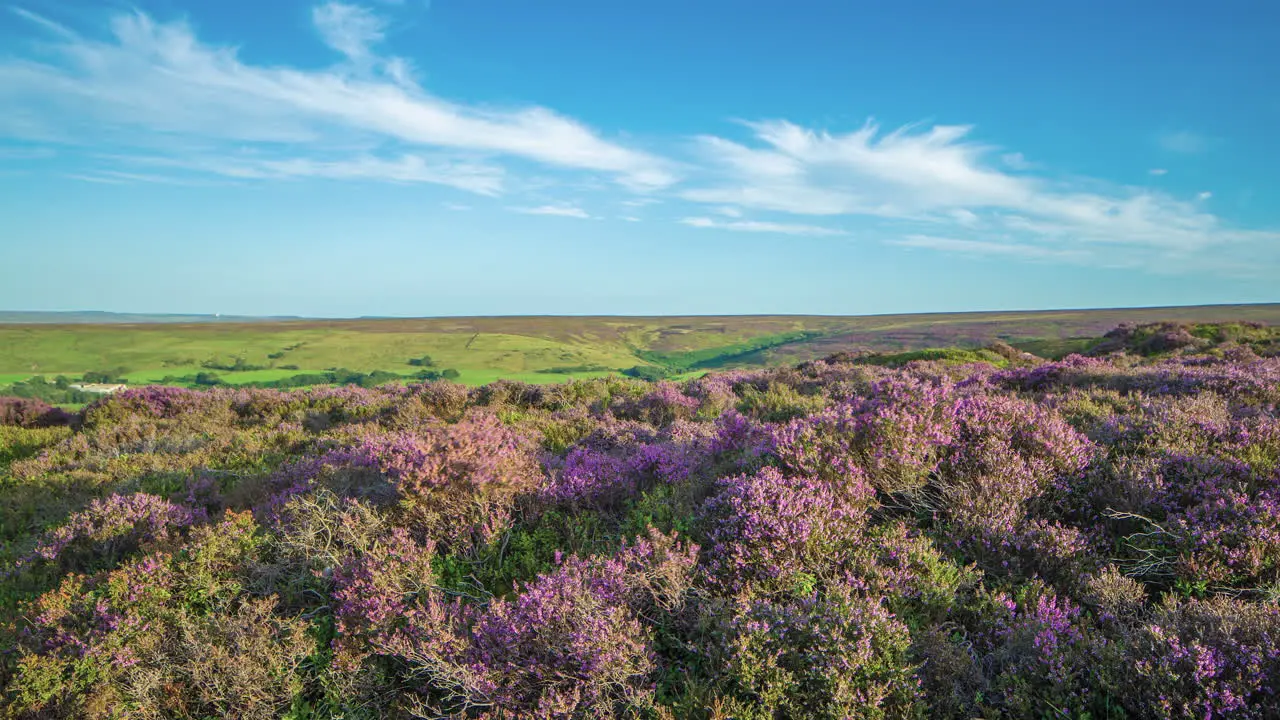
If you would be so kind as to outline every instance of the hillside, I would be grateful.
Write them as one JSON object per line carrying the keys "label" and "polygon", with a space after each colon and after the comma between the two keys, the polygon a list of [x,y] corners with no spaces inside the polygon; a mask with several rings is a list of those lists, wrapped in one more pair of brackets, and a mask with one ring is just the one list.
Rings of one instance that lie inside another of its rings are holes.
{"label": "hillside", "polygon": [[0,384],[36,375],[77,377],[88,371],[113,373],[135,384],[187,377],[212,368],[225,382],[240,383],[275,380],[299,373],[338,369],[412,376],[420,368],[409,361],[429,357],[432,367],[457,369],[461,383],[481,384],[503,377],[543,383],[649,366],[664,375],[726,367],[757,367],[805,361],[843,351],[897,352],[942,347],[978,348],[1001,340],[1049,357],[1088,346],[1091,342],[1072,339],[1098,337],[1121,323],[1252,321],[1280,325],[1280,304],[1133,309],[864,316],[526,317],[178,322],[0,324]]}

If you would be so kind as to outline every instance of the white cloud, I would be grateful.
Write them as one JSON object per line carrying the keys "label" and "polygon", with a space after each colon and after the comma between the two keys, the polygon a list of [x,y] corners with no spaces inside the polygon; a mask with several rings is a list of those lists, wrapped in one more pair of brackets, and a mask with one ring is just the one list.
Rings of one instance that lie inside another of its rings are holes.
{"label": "white cloud", "polygon": [[1167,174],[1169,170],[1162,168],[1155,168],[1148,170],[1148,173],[1153,176],[1163,176]]}
{"label": "white cloud", "polygon": [[732,206],[723,206],[712,210],[718,214],[728,217],[737,218],[741,218],[743,214],[741,210]]}
{"label": "white cloud", "polygon": [[[539,106],[498,109],[467,106],[432,95],[412,80],[405,64],[382,58],[364,72],[341,67],[315,71],[242,62],[235,47],[204,44],[185,22],[157,22],[143,12],[115,15],[108,39],[93,39],[73,33],[52,33],[50,60],[0,59],[0,135],[153,148],[160,142],[180,141],[205,146],[287,144],[300,155],[344,145],[407,147],[517,157],[560,168],[605,173],[634,191],[665,187],[675,180],[671,162],[606,139],[578,121]],[[328,44],[350,56],[370,51],[382,32],[366,12],[331,3],[317,10],[317,25]]]}
{"label": "white cloud", "polygon": [[682,193],[686,199],[713,205],[725,204],[807,216],[868,216],[892,223],[924,223],[952,228],[948,234],[993,224],[1028,241],[1141,246],[1149,253],[1189,253],[1227,244],[1280,241],[1280,233],[1232,229],[1193,201],[1182,200],[1149,189],[1111,186],[1089,181],[1054,182],[1038,176],[1009,174],[985,162],[991,148],[968,139],[970,128],[962,126],[904,128],[883,134],[874,123],[844,134],[811,131],[781,120],[748,124],[757,142],[751,146],[716,137],[702,137],[699,146],[717,175]]}
{"label": "white cloud", "polygon": [[340,2],[327,2],[312,9],[312,20],[323,41],[332,48],[356,62],[366,61],[370,57],[372,47],[383,41],[386,24],[384,20],[367,8]]}
{"label": "white cloud", "polygon": [[442,203],[443,207],[452,211],[462,212],[469,211],[473,209],[470,205],[452,202]]}
{"label": "white cloud", "polygon": [[1156,140],[1160,146],[1167,151],[1182,154],[1197,154],[1207,150],[1211,141],[1206,137],[1190,131],[1184,130],[1161,133]]}
{"label": "white cloud", "polygon": [[563,205],[543,205],[543,206],[524,208],[511,208],[513,211],[525,214],[556,216],[583,219],[591,219],[591,215],[581,208],[575,206]]}
{"label": "white cloud", "polygon": [[957,126],[936,126],[919,134],[903,129],[880,136],[879,127],[869,123],[859,130],[843,135],[812,132],[782,120],[748,124],[764,147],[752,148],[720,138],[704,137],[700,141],[707,159],[724,170],[728,180],[717,187],[693,189],[685,193],[686,198],[700,202],[738,205],[799,214],[822,215],[863,214],[890,217],[904,217],[953,206],[998,206],[1017,202],[1028,193],[1022,180],[981,166],[978,161],[985,147],[963,141],[970,128]]}
{"label": "white cloud", "polygon": [[632,216],[621,216],[619,219],[623,221],[630,222],[641,222],[640,218]]}
{"label": "white cloud", "polygon": [[1197,199],[1203,201],[1210,199],[1213,195],[1213,193],[1209,191],[1203,191],[1197,194]]}
{"label": "white cloud", "polygon": [[681,224],[699,228],[716,229],[742,232],[769,233],[806,236],[833,236],[846,235],[845,231],[810,225],[754,221],[720,221],[712,218],[702,217],[688,217],[680,220]]}

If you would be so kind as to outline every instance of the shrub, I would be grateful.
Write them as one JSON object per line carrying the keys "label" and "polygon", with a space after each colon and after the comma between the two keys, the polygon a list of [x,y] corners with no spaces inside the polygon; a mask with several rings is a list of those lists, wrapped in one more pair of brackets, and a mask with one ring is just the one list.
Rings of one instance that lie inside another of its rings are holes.
{"label": "shrub", "polygon": [[740,695],[741,717],[876,718],[924,717],[916,671],[908,659],[909,631],[877,601],[837,589],[828,595],[817,595],[784,603],[765,601],[752,602],[737,614],[728,633],[729,672]]}
{"label": "shrub", "polygon": [[26,428],[39,428],[71,425],[76,419],[74,415],[36,399],[30,398],[0,397],[0,426],[16,426]]}
{"label": "shrub", "polygon": [[752,475],[743,475],[722,480],[716,493],[708,502],[706,511],[710,518],[711,528],[708,539],[710,573],[730,594],[758,584],[764,592],[810,591],[812,583],[835,575],[853,548],[860,542],[873,492],[862,476],[854,475],[841,484],[804,477],[789,477],[770,467]]}
{"label": "shrub", "polygon": [[1169,597],[1128,639],[1129,653],[1127,667],[1118,670],[1120,696],[1134,713],[1150,713],[1159,718],[1262,718],[1272,716],[1280,669],[1280,608],[1273,604],[1260,604],[1224,598],[1205,600],[1179,600]]}
{"label": "shrub", "polygon": [[625,584],[583,562],[570,560],[554,572],[539,577],[511,601],[496,600],[477,623],[475,633],[476,660],[486,668],[493,683],[492,695],[495,706],[514,715],[526,714],[551,718],[575,717],[587,714],[593,717],[612,717],[623,709],[650,706],[653,696],[647,678],[655,668],[648,632],[627,605]]}

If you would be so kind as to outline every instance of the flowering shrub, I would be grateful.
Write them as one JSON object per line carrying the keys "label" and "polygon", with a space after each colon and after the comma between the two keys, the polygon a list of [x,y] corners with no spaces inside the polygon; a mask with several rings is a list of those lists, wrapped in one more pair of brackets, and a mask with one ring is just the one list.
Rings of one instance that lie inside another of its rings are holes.
{"label": "flowering shrub", "polygon": [[12,425],[27,428],[49,427],[70,425],[75,419],[73,415],[37,399],[12,397],[0,397],[0,426]]}
{"label": "flowering shrub", "polygon": [[543,387],[505,381],[475,391],[451,384],[298,390],[143,388],[103,398],[60,427],[0,426],[0,649],[0,705],[13,717],[286,717],[629,718],[940,717],[1273,718],[1280,664],[1280,361],[1260,346],[1199,349],[1180,334],[1120,334],[1113,355],[1036,363],[1005,347],[992,365],[968,362],[986,355],[937,353],[893,360],[846,353],[794,367],[715,373],[683,383],[604,378]]}
{"label": "flowering shrub", "polygon": [[908,657],[909,633],[907,627],[896,621],[880,602],[839,589],[828,596],[816,595],[785,603],[762,601],[750,603],[735,616],[729,633],[730,673],[741,697],[742,717],[882,718],[923,716],[917,679]]}
{"label": "flowering shrub", "polygon": [[820,477],[836,477],[846,475],[855,467],[859,468],[877,490],[888,495],[913,492],[922,488],[936,469],[955,428],[955,403],[952,389],[947,385],[909,375],[874,382],[867,396],[854,399],[806,418],[797,419],[778,431],[776,438],[776,453],[784,465],[795,471]]}
{"label": "flowering shrub", "polygon": [[21,564],[25,565],[40,560],[53,562],[77,550],[103,559],[140,542],[165,539],[173,531],[204,519],[202,511],[194,511],[152,495],[138,493],[130,496],[115,495],[91,502],[88,508],[71,516],[66,523],[42,536],[37,542],[34,550]]}
{"label": "flowering shrub", "polygon": [[855,477],[842,487],[808,477],[789,477],[771,467],[754,474],[722,479],[718,493],[709,500],[706,511],[713,521],[708,537],[709,571],[728,592],[736,592],[756,583],[768,590],[791,590],[835,573],[853,546],[859,542],[873,492],[865,481]]}
{"label": "flowering shrub", "polygon": [[627,604],[625,584],[586,563],[572,561],[530,583],[513,601],[496,600],[479,620],[475,629],[475,658],[489,670],[494,704],[515,714],[549,718],[575,717],[590,707],[596,717],[612,715],[618,708],[643,706],[651,703],[651,690],[646,679],[655,667],[645,628]]}
{"label": "flowering shrub", "polygon": [[1121,676],[1122,689],[1134,710],[1144,709],[1159,718],[1261,718],[1273,716],[1275,697],[1280,688],[1280,611],[1275,604],[1259,604],[1218,597],[1208,601],[1167,601],[1134,631],[1129,643],[1133,667]]}
{"label": "flowering shrub", "polygon": [[286,709],[302,684],[296,672],[310,648],[302,622],[279,610],[273,597],[255,597],[245,592],[243,571],[258,557],[253,521],[247,514],[232,516],[219,526],[196,531],[188,547],[178,554],[156,553],[96,576],[68,575],[56,589],[42,595],[31,606],[30,623],[19,636],[17,672],[9,689],[24,710],[42,716],[169,717],[176,715],[268,716]]}

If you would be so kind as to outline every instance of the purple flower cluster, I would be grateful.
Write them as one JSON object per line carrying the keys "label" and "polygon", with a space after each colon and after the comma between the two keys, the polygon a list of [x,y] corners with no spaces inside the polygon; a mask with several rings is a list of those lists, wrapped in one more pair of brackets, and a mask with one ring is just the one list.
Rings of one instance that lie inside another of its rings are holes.
{"label": "purple flower cluster", "polygon": [[864,477],[852,475],[838,483],[805,476],[788,476],[771,466],[753,474],[721,479],[717,493],[708,501],[706,512],[712,524],[708,536],[709,572],[727,592],[737,592],[756,582],[775,589],[791,588],[834,574],[861,539],[868,509],[874,501],[874,491]]}
{"label": "purple flower cluster", "polygon": [[92,501],[87,508],[71,515],[65,523],[41,537],[32,553],[22,564],[27,564],[36,560],[55,561],[72,547],[80,547],[102,553],[110,543],[142,542],[165,539],[175,530],[184,528],[207,519],[202,510],[194,510],[145,493],[137,493],[132,495],[113,495],[106,498]]}

